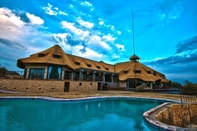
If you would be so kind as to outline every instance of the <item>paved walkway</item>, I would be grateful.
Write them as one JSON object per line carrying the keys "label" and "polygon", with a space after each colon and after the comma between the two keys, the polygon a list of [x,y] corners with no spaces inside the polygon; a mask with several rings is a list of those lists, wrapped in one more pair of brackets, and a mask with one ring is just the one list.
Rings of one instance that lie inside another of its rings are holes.
{"label": "paved walkway", "polygon": [[166,94],[158,93],[142,92],[124,91],[119,91],[113,90],[107,91],[103,91],[85,92],[56,92],[38,93],[30,93],[12,92],[8,91],[0,90],[0,96],[43,96],[59,98],[67,98],[65,99],[74,98],[78,98],[91,97],[108,96],[130,96],[137,97],[154,98],[159,98],[173,100],[180,100],[180,95],[176,94]]}

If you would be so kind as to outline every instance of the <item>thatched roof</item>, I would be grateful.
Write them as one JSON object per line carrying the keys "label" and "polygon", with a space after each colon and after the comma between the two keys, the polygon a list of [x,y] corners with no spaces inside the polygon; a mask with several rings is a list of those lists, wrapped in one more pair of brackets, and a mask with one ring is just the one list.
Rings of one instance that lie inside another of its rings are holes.
{"label": "thatched roof", "polygon": [[133,62],[128,62],[117,64],[115,66],[115,70],[118,71],[119,75],[119,80],[124,81],[128,79],[135,79],[133,78],[144,80],[142,81],[147,81],[152,82],[162,79],[160,78],[159,78],[153,75],[153,71],[151,68],[151,70],[139,62],[135,61],[137,62],[131,61]]}
{"label": "thatched roof", "polygon": [[88,59],[73,55],[67,54],[65,53],[59,45],[55,45],[55,46],[41,52],[31,55],[27,58],[23,58],[18,60],[17,62],[17,66],[21,68],[25,68],[25,64],[32,63],[39,64],[37,63],[53,64],[58,65],[67,66],[74,70],[81,69],[96,71],[107,72],[117,74],[119,74],[119,79],[120,81],[124,81],[128,79],[135,79],[133,78],[144,80],[142,81],[155,82],[153,81],[169,82],[169,80],[167,80],[163,74],[156,71],[151,68],[144,65],[137,61],[135,61],[140,59],[138,56],[134,54],[130,59],[131,59],[131,61],[120,63],[118,63],[114,65],[108,64],[102,61],[100,61],[100,62]]}
{"label": "thatched roof", "polygon": [[30,63],[37,63],[35,64],[40,63],[51,64],[60,65],[64,65],[68,66],[73,69],[73,65],[68,58],[68,57],[59,45],[56,45],[48,49],[38,53],[30,55],[30,57],[19,59],[17,62],[17,66],[20,68],[25,68],[25,64]]}
{"label": "thatched roof", "polygon": [[70,61],[74,66],[74,69],[86,68],[87,69],[99,71],[106,72],[114,72],[114,66],[103,62],[101,60],[100,62],[91,60],[89,59],[84,58],[72,55],[68,55],[70,54],[67,55]]}
{"label": "thatched roof", "polygon": [[130,60],[135,61],[141,59],[135,54],[131,56],[130,59]]}

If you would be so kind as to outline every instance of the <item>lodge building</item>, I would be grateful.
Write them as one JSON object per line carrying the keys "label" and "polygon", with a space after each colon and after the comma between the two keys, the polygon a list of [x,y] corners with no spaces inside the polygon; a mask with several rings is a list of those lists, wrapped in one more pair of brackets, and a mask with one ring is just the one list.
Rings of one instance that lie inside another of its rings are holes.
{"label": "lodge building", "polygon": [[65,53],[59,45],[55,45],[50,48],[40,52],[30,55],[30,57],[18,59],[17,64],[18,67],[24,69],[24,78],[29,79],[46,79],[55,80],[78,81],[85,82],[89,81],[98,82],[98,85],[101,89],[104,84],[108,84],[112,88],[134,88],[138,85],[143,84],[141,83],[146,83],[147,87],[151,89],[158,87],[162,88],[165,84],[171,82],[166,79],[165,75],[139,62],[140,58],[136,55],[131,56],[130,61],[118,63],[113,65],[112,64],[108,64],[102,61],[96,61]]}

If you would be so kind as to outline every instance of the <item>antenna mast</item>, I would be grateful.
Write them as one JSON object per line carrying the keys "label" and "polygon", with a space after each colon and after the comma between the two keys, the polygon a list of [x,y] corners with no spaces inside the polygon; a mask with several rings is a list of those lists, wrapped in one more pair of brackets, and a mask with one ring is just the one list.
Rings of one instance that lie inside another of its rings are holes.
{"label": "antenna mast", "polygon": [[135,45],[134,32],[134,20],[133,16],[134,18],[133,12],[133,8],[132,11],[132,31],[133,43],[133,50],[135,55]]}

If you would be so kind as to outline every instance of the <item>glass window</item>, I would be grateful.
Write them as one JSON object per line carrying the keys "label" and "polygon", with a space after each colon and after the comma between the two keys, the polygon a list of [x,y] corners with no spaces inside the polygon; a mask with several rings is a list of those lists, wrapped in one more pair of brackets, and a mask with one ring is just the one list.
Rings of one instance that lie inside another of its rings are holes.
{"label": "glass window", "polygon": [[49,66],[48,67],[48,79],[61,79],[62,69],[62,67],[61,66],[51,65]]}
{"label": "glass window", "polygon": [[79,80],[79,72],[74,72],[74,80]]}
{"label": "glass window", "polygon": [[90,72],[84,72],[83,75],[83,80],[88,81],[92,81],[92,73]]}
{"label": "glass window", "polygon": [[112,82],[112,78],[111,74],[106,74],[105,77],[105,82]]}
{"label": "glass window", "polygon": [[134,73],[141,73],[141,70],[134,70]]}
{"label": "glass window", "polygon": [[44,73],[45,69],[43,68],[30,68],[29,78],[32,79],[44,79]]}
{"label": "glass window", "polygon": [[64,79],[71,80],[72,73],[68,71],[65,71],[64,75]]}

